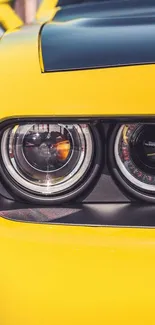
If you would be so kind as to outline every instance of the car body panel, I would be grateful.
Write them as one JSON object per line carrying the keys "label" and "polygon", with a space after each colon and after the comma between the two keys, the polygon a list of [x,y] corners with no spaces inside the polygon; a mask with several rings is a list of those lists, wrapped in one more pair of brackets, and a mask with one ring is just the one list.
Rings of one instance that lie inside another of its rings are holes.
{"label": "car body panel", "polygon": [[[13,33],[7,33],[0,42],[0,64],[1,100],[1,104],[3,108],[0,112],[0,118],[4,118],[16,116],[39,116],[43,115],[48,116],[84,116],[135,115],[146,115],[155,113],[154,101],[155,85],[154,81],[155,69],[155,65],[144,65],[116,68],[118,67],[111,68],[69,72],[41,73],[40,60],[38,52],[38,35],[41,25],[35,25],[31,27],[25,27],[21,30],[16,30],[13,37]],[[12,87],[8,87],[11,80]],[[14,75],[13,82],[10,77]],[[25,42],[20,42],[23,37]]]}
{"label": "car body panel", "polygon": [[[52,324],[56,325],[65,324],[69,325],[84,324],[154,324],[155,275],[155,228],[112,227],[98,226],[83,226],[26,223],[8,220],[0,217],[0,255],[1,259],[0,276],[0,325],[25,325],[29,324],[38,325]],[[0,119],[3,120],[15,117],[32,117],[36,116],[65,117],[87,116],[92,117],[104,117],[144,115],[155,115],[154,97],[155,91],[155,68],[154,64],[73,71],[45,73],[40,41],[40,36],[45,16],[49,19],[62,9],[54,8],[42,18],[38,24],[24,27],[13,32],[7,32],[3,37],[0,43],[0,66],[1,102]],[[107,205],[107,219],[111,217],[110,209]],[[123,218],[123,212],[120,207],[120,217]],[[130,215],[132,210],[128,210]]]}
{"label": "car body panel", "polygon": [[127,18],[117,17],[104,17],[104,14],[102,18],[83,18],[71,21],[70,20],[60,23],[48,23],[42,28],[41,35],[41,45],[44,68],[44,72],[68,71],[115,67],[151,64],[155,64],[155,18],[139,16],[139,17],[132,16]]}
{"label": "car body panel", "polygon": [[143,15],[143,17],[147,17],[148,15],[153,18],[155,11],[155,5],[154,0],[143,0],[139,1],[135,0],[128,0],[124,1],[116,0],[95,0],[97,1],[89,0],[83,0],[85,1],[79,0],[80,1],[69,0],[70,5],[64,5],[68,2],[65,0],[59,1],[57,5],[61,7],[61,9],[54,19],[55,22],[65,22],[69,20],[72,21],[80,18],[100,18],[104,16],[104,18],[113,17],[120,17],[125,18],[133,17],[137,18]]}
{"label": "car body panel", "polygon": [[10,325],[14,324],[19,325],[31,324],[35,325],[52,324],[101,324],[105,323],[110,324],[138,324],[154,324],[153,310],[155,295],[155,283],[154,279],[155,263],[155,229],[140,229],[97,227],[63,226],[22,223],[10,221],[0,218],[0,250],[1,254],[0,285],[1,290],[0,301],[0,316],[1,324]]}
{"label": "car body panel", "polygon": [[[12,33],[6,33],[0,43],[0,62],[1,102],[4,108],[0,112],[0,118],[4,118],[22,116],[64,116],[68,117],[73,116],[90,116],[151,115],[155,114],[154,101],[155,86],[154,81],[155,65],[148,60],[146,66],[142,59],[140,65],[136,66],[130,62],[131,66],[117,67],[110,67],[95,69],[88,68],[87,70],[54,72],[50,73],[44,73],[44,63],[42,49],[41,38],[44,28],[45,21],[40,21],[38,24],[21,28]],[[134,18],[141,17],[146,20],[151,14],[150,8],[154,8],[152,1],[142,2],[144,5],[140,11],[136,0],[136,16],[134,16],[130,0],[128,4],[130,10],[128,15],[128,12],[124,6],[126,2],[112,2],[115,9],[110,10],[110,1],[96,5],[96,12],[97,16],[101,5],[107,10],[103,14],[104,18],[109,17],[113,18],[115,10],[118,18],[117,4],[122,10],[122,14]],[[72,19],[79,19],[76,15],[76,9],[79,6],[67,6],[63,8],[57,7],[55,2],[52,2],[53,9],[49,12],[52,20],[49,26],[64,26],[66,22],[64,22],[65,16],[67,18],[72,7]],[[89,19],[93,14],[94,2],[88,5],[89,10],[86,10],[86,4],[82,5],[84,18],[86,14]],[[59,46],[59,56],[62,61],[63,44]],[[7,87],[11,76],[14,76],[12,84],[12,87]],[[152,28],[154,25],[154,11],[152,11]],[[80,11],[78,15],[81,15],[81,8]]]}

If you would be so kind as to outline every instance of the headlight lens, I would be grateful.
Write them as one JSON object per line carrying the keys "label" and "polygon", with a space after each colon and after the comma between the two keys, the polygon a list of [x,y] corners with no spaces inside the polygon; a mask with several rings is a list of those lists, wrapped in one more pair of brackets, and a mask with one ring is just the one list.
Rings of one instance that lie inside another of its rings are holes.
{"label": "headlight lens", "polygon": [[151,192],[155,192],[155,125],[141,124],[128,124],[126,125],[122,125],[118,131],[116,138],[114,147],[115,157],[117,165],[121,172],[127,180],[135,186],[143,191]]}
{"label": "headlight lens", "polygon": [[94,148],[93,138],[89,126],[84,124],[76,125],[78,124],[58,124],[46,123],[42,124],[36,123],[35,124],[15,125],[4,132],[1,142],[1,154],[5,167],[14,181],[27,191],[44,195],[55,195],[70,189],[78,183],[88,170],[92,161]]}

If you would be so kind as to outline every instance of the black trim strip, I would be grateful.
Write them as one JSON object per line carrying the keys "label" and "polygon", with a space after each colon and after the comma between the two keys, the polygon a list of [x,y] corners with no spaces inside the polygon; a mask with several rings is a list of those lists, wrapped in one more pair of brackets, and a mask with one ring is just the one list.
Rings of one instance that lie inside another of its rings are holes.
{"label": "black trim strip", "polygon": [[102,122],[117,123],[155,123],[155,114],[147,114],[146,112],[146,115],[142,114],[143,115],[137,115],[137,114],[130,116],[132,115],[103,115],[85,116],[87,115],[82,116],[78,115],[73,117],[74,116],[14,116],[10,116],[6,118],[0,120],[0,130],[1,130],[6,127],[8,127],[14,124],[35,123],[35,122],[40,123],[45,122],[56,123],[60,123],[60,121],[63,123],[94,123],[104,123]]}
{"label": "black trim strip", "polygon": [[50,223],[55,224],[93,226],[106,226],[129,227],[155,227],[155,205],[141,204],[143,203],[135,204],[124,204],[120,203],[102,204],[91,204],[68,206],[64,205],[62,208],[56,207],[46,208],[43,206],[39,208],[31,205],[27,205],[23,203],[19,203],[15,202],[2,198],[0,200],[0,216],[10,220],[18,221],[22,222],[43,223]]}

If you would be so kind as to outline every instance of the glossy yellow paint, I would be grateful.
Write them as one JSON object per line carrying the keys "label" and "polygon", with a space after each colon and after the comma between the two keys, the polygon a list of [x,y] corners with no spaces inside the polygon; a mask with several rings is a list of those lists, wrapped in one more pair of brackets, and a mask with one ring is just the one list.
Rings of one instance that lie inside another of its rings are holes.
{"label": "glossy yellow paint", "polygon": [[39,225],[13,222],[0,218],[0,254],[1,258],[0,277],[0,323],[4,325],[44,325],[51,324],[58,325],[62,324],[66,325],[123,324],[147,324],[154,325],[155,277],[155,229],[126,229],[112,228]]}
{"label": "glossy yellow paint", "polygon": [[10,5],[6,3],[1,3],[0,1],[0,24],[7,30],[12,30],[23,25],[23,23],[19,17],[18,17],[14,11],[10,6]]}
{"label": "glossy yellow paint", "polygon": [[90,116],[99,115],[120,115],[155,114],[155,107],[154,103],[155,93],[155,65],[149,65],[125,67],[121,67],[93,70],[68,72],[46,73],[41,73],[38,51],[38,34],[42,25],[35,25],[31,27],[25,27],[21,30],[17,30],[13,33],[8,33],[2,40],[0,44],[0,65],[1,103],[0,118],[5,118],[11,116],[33,115],[68,116],[86,115]]}
{"label": "glossy yellow paint", "polygon": [[[94,227],[46,225],[16,222],[0,218],[0,325],[44,325],[55,324],[73,325],[134,324],[154,324],[155,280],[155,229],[141,229]],[[0,43],[0,96],[1,100],[0,119],[16,116],[46,116],[73,116],[155,114],[154,98],[155,94],[155,65],[102,69],[96,70],[41,74],[40,57],[38,50],[38,35],[42,25],[26,26],[21,30],[17,30],[13,33],[7,32]]]}

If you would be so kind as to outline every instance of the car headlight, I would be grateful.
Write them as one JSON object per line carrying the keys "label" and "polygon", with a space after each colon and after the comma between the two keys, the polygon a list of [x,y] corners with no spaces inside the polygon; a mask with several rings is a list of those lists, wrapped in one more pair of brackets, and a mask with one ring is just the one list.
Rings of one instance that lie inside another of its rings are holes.
{"label": "car headlight", "polygon": [[130,124],[122,125],[117,132],[114,147],[114,153],[117,166],[123,176],[125,177],[126,181],[134,187],[143,192],[155,194],[155,124],[138,124]]}
{"label": "car headlight", "polygon": [[4,166],[10,185],[13,184],[20,188],[20,193],[24,190],[25,194],[28,193],[33,195],[53,198],[63,193],[72,192],[74,188],[78,185],[87,173],[92,163],[94,155],[94,138],[90,126],[86,124],[73,124],[33,123],[23,125],[17,124],[4,131],[1,140],[1,155]]}

